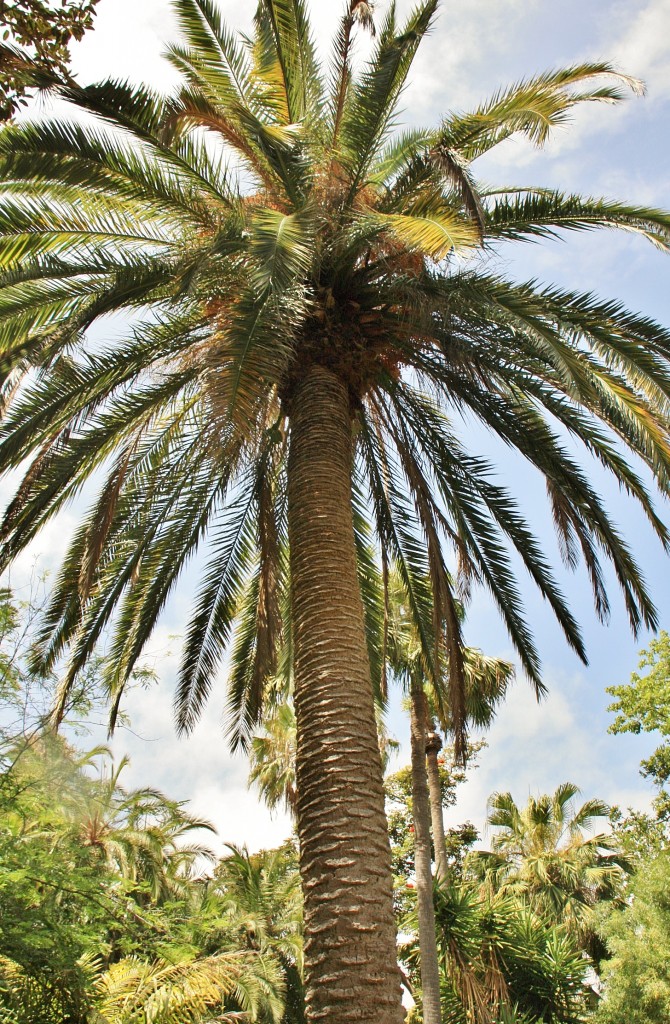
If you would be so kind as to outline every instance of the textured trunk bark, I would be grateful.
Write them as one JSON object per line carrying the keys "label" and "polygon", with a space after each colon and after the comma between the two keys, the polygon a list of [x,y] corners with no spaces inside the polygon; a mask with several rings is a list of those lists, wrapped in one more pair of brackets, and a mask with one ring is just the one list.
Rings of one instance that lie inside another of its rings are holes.
{"label": "textured trunk bark", "polygon": [[301,874],[305,903],[305,958],[307,1021],[334,1024],[401,1024],[404,1018],[397,958],[390,853],[385,813],[382,774],[361,599],[358,585],[351,503],[352,428],[347,389],[331,371],[315,365],[298,388],[293,398],[288,476],[288,510],[295,648],[295,705],[297,724],[297,810]]}
{"label": "textured trunk bark", "polygon": [[435,855],[436,873],[437,880],[442,883],[448,880],[449,873],[444,824],[442,795],[439,772],[438,755],[442,747],[442,741],[435,728],[435,723],[430,721],[430,730],[426,740],[426,752],[428,783],[429,789],[433,842]]}
{"label": "textured trunk bark", "polygon": [[426,700],[421,679],[411,679],[411,744],[412,800],[415,848],[415,868],[417,895],[423,1020],[424,1024],[440,1024],[441,1020],[439,967],[436,940],[436,930],[433,897],[433,883],[431,863],[430,811],[426,764]]}

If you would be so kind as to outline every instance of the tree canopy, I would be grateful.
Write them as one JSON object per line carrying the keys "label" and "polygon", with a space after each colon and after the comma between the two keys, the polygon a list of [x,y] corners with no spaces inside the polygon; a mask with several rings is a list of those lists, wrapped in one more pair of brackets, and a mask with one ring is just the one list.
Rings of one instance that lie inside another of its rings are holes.
{"label": "tree canopy", "polygon": [[98,0],[0,0],[0,33],[3,44],[0,48],[0,119],[8,119],[26,103],[26,95],[34,84],[35,73],[40,71],[66,74],[70,62],[69,43],[73,40],[79,40],[92,25]]}

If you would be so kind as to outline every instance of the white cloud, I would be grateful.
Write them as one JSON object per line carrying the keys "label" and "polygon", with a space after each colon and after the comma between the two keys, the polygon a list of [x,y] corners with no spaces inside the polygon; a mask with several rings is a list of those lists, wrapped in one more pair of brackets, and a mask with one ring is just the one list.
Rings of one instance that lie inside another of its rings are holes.
{"label": "white cloud", "polygon": [[121,728],[111,743],[117,759],[127,753],[132,762],[124,777],[126,786],[152,785],[163,789],[170,798],[188,800],[188,811],[209,821],[218,829],[216,840],[203,834],[203,841],[220,851],[224,843],[247,845],[250,850],[277,845],[291,834],[291,824],[287,815],[279,812],[271,816],[256,794],[247,788],[248,762],[244,754],[230,755],[221,711],[225,700],[222,685],[216,686],[199,723],[190,736],[176,737],[172,708],[176,659],[166,657],[165,650],[175,647],[166,629],[159,628],[148,654],[158,670],[160,681],[158,686],[130,692],[126,705],[131,721],[130,730]]}
{"label": "white cloud", "polygon": [[[637,769],[642,747],[651,745],[649,738],[608,736],[601,721],[596,721],[593,711],[583,714],[589,687],[593,689],[593,681],[580,673],[568,677],[560,671],[549,670],[545,678],[550,696],[538,703],[530,687],[520,681],[515,684],[486,738],[488,745],[479,757],[479,767],[472,771],[467,781],[457,792],[458,804],[448,812],[448,824],[453,825],[471,819],[486,841],[486,804],[493,792],[510,791],[518,804],[523,804],[529,796],[552,792],[563,782],[570,781],[581,787],[583,800],[596,797],[625,808],[630,805],[641,810],[649,810],[653,793],[650,786],[639,777]],[[621,781],[625,776],[630,783],[622,787]]]}
{"label": "white cloud", "polygon": [[604,52],[625,71],[642,79],[648,87],[649,101],[655,103],[670,98],[670,0],[648,0],[631,21],[630,14],[632,6],[628,0],[624,0],[615,6],[611,17],[607,19],[608,29],[603,40]]}

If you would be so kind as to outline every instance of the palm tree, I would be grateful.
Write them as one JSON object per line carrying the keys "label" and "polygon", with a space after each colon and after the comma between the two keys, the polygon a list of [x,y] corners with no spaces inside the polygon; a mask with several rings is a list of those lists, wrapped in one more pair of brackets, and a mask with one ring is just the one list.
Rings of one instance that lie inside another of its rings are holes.
{"label": "palm tree", "polygon": [[257,951],[262,958],[276,961],[283,981],[285,1011],[282,1020],[285,1024],[304,1024],[304,989],[302,979],[303,958],[302,897],[295,849],[287,844],[281,848],[252,855],[231,845],[231,854],[221,862],[217,870],[215,891],[221,894],[223,918],[234,933],[236,946],[242,950]]}
{"label": "palm tree", "polygon": [[599,901],[616,899],[625,876],[625,862],[617,855],[615,838],[609,833],[592,831],[597,818],[607,819],[611,808],[600,800],[590,800],[575,808],[574,801],[580,790],[573,784],[565,782],[554,793],[531,797],[523,809],[517,806],[510,793],[496,793],[491,797],[488,824],[498,830],[492,838],[492,851],[475,851],[470,855],[469,866],[496,890],[522,897],[549,922],[562,924],[572,936],[592,953],[597,951],[593,909]]}
{"label": "palm tree", "polygon": [[91,1019],[98,1024],[133,1024],[137,1020],[158,1021],[162,1024],[201,1024],[207,1024],[214,1020],[223,1024],[232,1024],[241,1020],[266,1024],[280,1024],[283,1006],[283,994],[281,980],[274,964],[258,956],[239,953],[224,953],[197,959],[160,960],[147,962],[131,956],[114,964],[96,978]]}
{"label": "palm tree", "polygon": [[[65,557],[40,634],[34,665],[47,673],[68,650],[62,700],[103,634],[109,637],[108,684],[113,726],[130,673],[187,561],[200,552],[200,586],[186,634],[176,705],[178,729],[190,730],[204,707],[229,641],[240,593],[254,594],[253,617],[242,624],[243,668],[232,677],[233,742],[242,742],[257,722],[265,681],[274,673],[284,607],[289,607],[295,670],[298,818],[305,911],[308,1020],[402,1020],[381,770],[373,702],[380,666],[370,658],[366,635],[384,611],[367,600],[365,551],[371,537],[400,565],[421,639],[439,677],[443,650],[430,637],[444,624],[457,746],[462,747],[462,662],[456,598],[446,567],[447,551],[457,549],[463,582],[481,581],[490,589],[530,678],[541,688],[538,657],[515,584],[509,547],[515,549],[576,650],[585,657],[582,637],[544,554],[509,492],[491,481],[489,463],[466,450],[449,418],[454,409],[468,411],[524,456],[543,476],[568,565],[584,557],[600,615],[609,611],[600,558],[613,564],[633,629],[656,622],[654,609],[632,555],[579,464],[561,443],[565,431],[582,443],[640,504],[664,545],[669,539],[638,474],[625,462],[618,439],[643,460],[665,492],[670,481],[667,425],[670,335],[647,318],[587,295],[510,281],[452,257],[497,243],[601,226],[633,230],[667,250],[670,218],[658,211],[543,189],[477,189],[472,162],[515,133],[541,145],[579,102],[620,100],[633,82],[601,62],[538,75],[499,93],[471,114],[447,116],[437,128],[395,131],[394,113],[419,44],[433,21],[439,0],[423,0],[401,26],[392,6],[378,27],[371,57],[357,73],[351,59],[356,33],[372,28],[371,3],[348,0],[326,76],[316,59],[303,0],[260,0],[251,39],[235,39],[212,0],[176,0],[183,41],[168,50],[184,86],[170,97],[110,80],[87,88],[24,63],[26,77],[66,98],[76,115],[6,126],[0,135],[0,327],[5,415],[0,443],[0,472],[29,463],[1,526],[5,565],[93,475],[104,480]],[[121,338],[92,342],[86,331],[121,312]]]}
{"label": "palm tree", "polygon": [[296,724],[294,708],[291,701],[287,699],[273,707],[264,719],[263,726],[251,739],[250,748],[250,761],[249,784],[256,787],[271,811],[283,804],[293,818],[297,809],[297,796],[295,781]]}
{"label": "palm tree", "polygon": [[[483,730],[491,726],[498,706],[505,697],[508,687],[514,678],[514,665],[502,659],[485,655],[477,648],[467,647],[463,649],[465,722]],[[449,878],[449,869],[444,822],[442,784],[440,775],[442,740],[432,713],[427,720],[426,749],[426,761],[430,802],[430,809],[437,881],[444,882]],[[447,734],[454,731],[449,706],[438,699],[433,689],[432,703]]]}
{"label": "palm tree", "polygon": [[181,803],[170,800],[158,790],[147,787],[126,791],[120,782],[120,777],[130,760],[124,756],[116,766],[111,760],[111,753],[105,748],[97,748],[78,759],[77,768],[92,764],[101,754],[110,759],[109,772],[103,763],[99,779],[61,792],[62,811],[73,836],[110,870],[147,891],[154,903],[182,893],[185,883],[198,859],[213,860],[213,853],[200,843],[184,843],[185,838],[195,831],[216,831],[210,823],[188,814]]}
{"label": "palm tree", "polygon": [[[408,609],[409,601],[400,576],[391,571],[386,605],[389,622],[386,656],[393,675],[404,684],[409,694],[412,792],[412,816],[414,824],[414,849],[422,999],[422,1013],[425,1024],[441,1024],[440,977],[433,896],[432,852],[435,856],[437,881],[445,882],[448,876],[448,860],[443,815],[443,797],[438,754],[442,745],[433,720],[426,689],[432,690],[433,704],[444,723],[450,724],[449,706],[445,702],[441,685],[429,687],[432,663],[426,663],[423,646]],[[490,724],[496,704],[503,696],[513,668],[506,663],[485,657],[475,649],[467,648],[462,651],[465,721],[480,725]]]}

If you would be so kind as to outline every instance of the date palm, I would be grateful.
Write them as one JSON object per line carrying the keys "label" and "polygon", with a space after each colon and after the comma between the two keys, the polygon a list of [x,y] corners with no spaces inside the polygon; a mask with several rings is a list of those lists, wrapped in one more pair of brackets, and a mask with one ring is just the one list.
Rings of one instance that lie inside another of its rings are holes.
{"label": "date palm", "polygon": [[256,601],[239,634],[243,666],[231,679],[234,741],[241,742],[257,722],[266,678],[274,672],[283,608],[289,605],[295,669],[298,822],[305,901],[307,1018],[399,1023],[402,1018],[392,910],[390,862],[373,697],[381,666],[369,654],[365,633],[384,613],[367,595],[364,547],[372,535],[400,566],[421,641],[440,660],[430,635],[444,624],[457,740],[463,715],[460,629],[446,559],[456,549],[463,579],[489,587],[528,675],[541,688],[537,651],[520,602],[509,548],[515,550],[578,653],[585,656],[582,637],[544,553],[509,493],[491,479],[490,465],[457,437],[456,414],[471,414],[524,456],[543,476],[568,565],[586,564],[599,614],[609,611],[600,559],[612,563],[634,629],[655,623],[655,612],[631,552],[565,441],[566,434],[582,443],[639,503],[665,545],[669,539],[641,479],[621,453],[627,445],[668,491],[669,334],[647,318],[586,294],[514,282],[453,257],[498,243],[602,226],[627,228],[668,249],[670,218],[658,211],[543,189],[479,189],[472,175],[475,160],[515,133],[541,145],[579,102],[618,101],[633,83],[604,63],[582,64],[538,76],[501,91],[471,114],[446,116],[438,127],[396,131],[395,111],[418,47],[435,15],[439,0],[422,0],[402,26],[391,7],[377,30],[370,59],[356,72],[351,57],[356,33],[372,28],[371,3],[348,0],[326,74],[315,57],[304,0],[260,0],[251,39],[231,34],[212,0],[177,0],[182,40],[168,51],[184,86],[170,97],[110,80],[87,88],[25,64],[24,74],[68,100],[74,115],[7,126],[0,135],[0,336],[5,414],[0,442],[0,471],[29,465],[2,522],[4,565],[94,476],[100,488],[64,559],[39,640],[35,666],[47,672],[68,652],[62,699],[103,635],[109,638],[108,686],[113,724],[130,674],[187,562],[199,553],[199,590],[187,628],[176,708],[179,729],[190,730],[202,711],[227,647],[240,594],[248,587]]}

